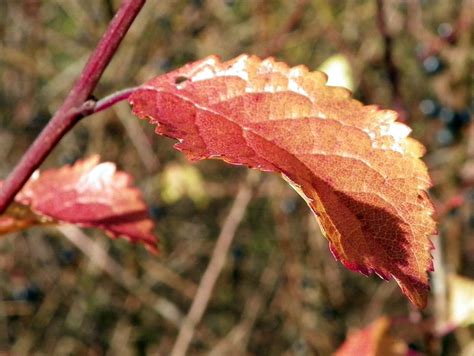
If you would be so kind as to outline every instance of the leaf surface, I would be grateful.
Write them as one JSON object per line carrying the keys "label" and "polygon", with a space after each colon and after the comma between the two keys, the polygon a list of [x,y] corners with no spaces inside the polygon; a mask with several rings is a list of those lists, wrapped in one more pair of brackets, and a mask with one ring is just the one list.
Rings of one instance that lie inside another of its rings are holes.
{"label": "leaf surface", "polygon": [[154,225],[148,214],[147,208],[138,190],[132,186],[132,177],[126,173],[118,171],[113,163],[107,162],[99,164],[99,156],[94,156],[85,160],[77,162],[73,165],[60,168],[47,170],[41,173],[36,172],[14,199],[15,201],[4,214],[0,215],[0,235],[41,224],[71,223],[84,227],[92,227],[102,229],[112,237],[123,237],[134,243],[141,242],[151,251],[157,251],[157,241],[153,233]]}
{"label": "leaf surface", "polygon": [[423,145],[408,136],[410,128],[396,121],[396,113],[361,104],[351,98],[348,90],[326,86],[326,75],[320,72],[310,72],[303,66],[291,68],[285,64],[271,59],[262,60],[253,56],[242,55],[228,62],[221,62],[217,57],[212,56],[151,80],[140,87],[130,98],[134,114],[156,125],[156,133],[179,140],[175,147],[192,160],[218,158],[230,163],[280,173],[304,198],[316,216],[329,242],[331,251],[347,268],[367,274],[374,272],[385,279],[394,278],[411,301],[419,307],[425,307],[428,291],[428,270],[432,269],[429,235],[435,232],[435,223],[431,217],[432,207],[426,193],[430,180],[426,167],[419,158],[424,152]]}

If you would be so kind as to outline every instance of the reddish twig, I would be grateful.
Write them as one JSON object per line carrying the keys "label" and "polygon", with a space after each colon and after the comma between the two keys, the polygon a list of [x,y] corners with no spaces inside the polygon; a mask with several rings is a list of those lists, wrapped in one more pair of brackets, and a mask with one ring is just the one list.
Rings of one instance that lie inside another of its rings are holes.
{"label": "reddish twig", "polygon": [[101,99],[94,103],[94,107],[91,113],[87,113],[90,114],[97,113],[105,110],[117,103],[127,99],[132,93],[138,89],[138,87],[130,87],[132,88],[127,88],[114,93],[107,96]]}
{"label": "reddish twig", "polygon": [[80,106],[71,110],[69,114],[71,116],[77,115],[77,120],[105,110],[117,103],[127,99],[132,93],[138,89],[138,87],[130,87],[111,94],[97,101],[95,99],[91,99],[86,101]]}
{"label": "reddish twig", "polygon": [[[32,174],[36,170],[65,134],[83,117],[91,114],[97,106],[93,101],[87,101],[132,23],[147,0],[124,0],[122,4],[96,48],[90,57],[79,78],[61,106],[37,138],[5,181],[0,192],[0,214],[4,212],[15,196]],[[110,100],[102,103],[104,108],[111,105],[115,102]]]}

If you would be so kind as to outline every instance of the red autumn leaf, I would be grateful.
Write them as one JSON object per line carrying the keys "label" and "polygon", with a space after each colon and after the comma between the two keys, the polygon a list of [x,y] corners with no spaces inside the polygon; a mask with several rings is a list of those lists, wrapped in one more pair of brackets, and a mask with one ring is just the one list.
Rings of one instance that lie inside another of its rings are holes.
{"label": "red autumn leaf", "polygon": [[49,223],[70,223],[85,227],[101,228],[113,237],[122,237],[132,242],[143,242],[150,251],[157,251],[156,240],[153,234],[154,225],[148,214],[147,209],[139,191],[132,186],[132,177],[126,173],[118,171],[113,163],[108,162],[99,164],[98,155],[76,163],[74,165],[45,171],[40,174],[36,172],[14,199],[15,201],[4,214],[0,216],[0,234],[19,230],[34,225]]}
{"label": "red autumn leaf", "polygon": [[419,158],[424,152],[423,146],[408,136],[410,128],[396,121],[396,112],[380,110],[374,106],[364,106],[352,98],[347,90],[325,86],[326,76],[320,72],[310,72],[303,66],[290,68],[284,63],[244,55],[222,64],[217,57],[212,56],[151,80],[143,85],[129,98],[137,117],[148,119],[157,126],[156,133],[179,140],[175,147],[185,153],[189,159],[219,158],[227,162],[280,173],[301,194],[317,217],[330,243],[331,252],[348,268],[367,274],[374,272],[386,279],[393,277],[411,301],[420,308],[425,306],[429,287],[427,273],[432,267],[430,234],[434,233],[435,223],[431,217],[432,207],[426,193],[430,180],[426,167]]}
{"label": "red autumn leaf", "polygon": [[352,356],[356,355],[373,356],[401,356],[411,354],[406,344],[402,340],[393,337],[389,334],[390,326],[390,319],[383,317],[376,320],[363,329],[350,333],[346,340],[338,349],[333,356]]}

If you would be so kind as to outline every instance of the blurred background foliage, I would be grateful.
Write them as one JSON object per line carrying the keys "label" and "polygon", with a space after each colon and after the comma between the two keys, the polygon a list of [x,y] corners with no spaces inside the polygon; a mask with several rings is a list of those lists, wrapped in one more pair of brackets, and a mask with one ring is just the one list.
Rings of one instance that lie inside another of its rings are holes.
{"label": "blurred background foliage", "polygon": [[[189,354],[328,355],[342,343],[348,329],[362,327],[383,314],[398,322],[393,332],[404,337],[411,348],[423,354],[472,355],[474,332],[472,321],[443,332],[464,310],[453,311],[455,274],[474,279],[474,217],[473,32],[473,2],[469,0],[347,0],[268,0],[148,0],[94,93],[98,98],[213,53],[229,59],[241,53],[275,56],[291,65],[304,64],[313,70],[332,57],[357,99],[396,110],[427,148],[426,160],[435,183],[431,192],[439,221],[439,237],[434,238],[436,272],[432,275],[433,293],[426,311],[413,310],[394,283],[349,272],[333,259],[323,236],[303,200],[276,175],[247,175],[246,169],[210,160],[192,165],[173,149],[171,140],[156,136],[152,127],[132,117],[126,103],[82,121],[61,142],[42,167],[56,167],[96,153],[134,175],[149,204],[161,241],[161,254],[157,257],[123,241],[112,241],[97,231],[68,228],[38,228],[0,238],[0,350],[19,354],[167,354],[175,341],[181,319],[189,308],[232,204],[241,204],[245,212],[237,228],[225,266],[191,344]],[[115,0],[1,0],[0,9],[0,179],[5,177],[28,147],[66,95],[121,1]],[[251,184],[250,202],[236,202],[237,191]]]}

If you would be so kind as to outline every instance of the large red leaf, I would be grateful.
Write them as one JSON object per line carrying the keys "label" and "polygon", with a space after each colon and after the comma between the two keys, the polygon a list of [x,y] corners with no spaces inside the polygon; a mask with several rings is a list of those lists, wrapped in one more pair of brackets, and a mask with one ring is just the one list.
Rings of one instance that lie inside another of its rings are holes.
{"label": "large red leaf", "polygon": [[303,66],[290,68],[284,63],[244,55],[222,64],[217,57],[212,56],[151,80],[143,85],[130,98],[134,113],[141,118],[147,118],[157,126],[156,132],[179,140],[175,147],[183,152],[191,159],[219,158],[227,162],[280,173],[305,199],[317,217],[330,243],[331,252],[348,268],[367,274],[374,272],[386,279],[393,277],[411,301],[419,307],[425,306],[429,287],[427,273],[432,267],[429,236],[436,228],[431,216],[433,209],[425,191],[431,184],[426,167],[419,158],[424,152],[423,145],[406,136],[411,132],[408,127],[396,121],[396,112],[380,110],[374,106],[365,106],[351,98],[347,90],[325,86],[326,76],[319,72],[310,72]]}
{"label": "large red leaf", "polygon": [[148,214],[147,208],[138,190],[132,186],[132,177],[124,172],[117,171],[115,165],[109,162],[99,164],[98,155],[69,166],[45,171],[41,173],[35,173],[15,198],[15,201],[4,214],[0,216],[0,234],[20,230],[34,225],[56,223],[70,223],[85,227],[94,227],[103,229],[113,237],[123,237],[133,242],[143,242],[150,251],[157,251],[157,241],[153,234],[154,225]]}

